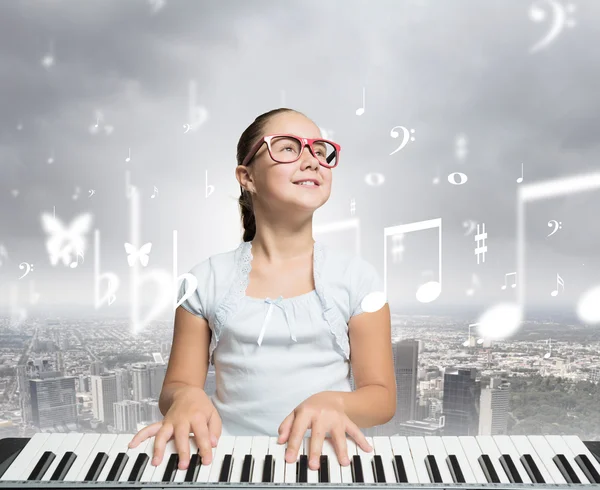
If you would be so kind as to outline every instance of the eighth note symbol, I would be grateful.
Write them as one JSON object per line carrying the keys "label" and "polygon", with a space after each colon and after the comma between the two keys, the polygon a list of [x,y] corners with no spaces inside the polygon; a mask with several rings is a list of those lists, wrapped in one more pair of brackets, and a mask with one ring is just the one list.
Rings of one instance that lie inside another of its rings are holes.
{"label": "eighth note symbol", "polygon": [[558,293],[559,286],[562,286],[563,290],[563,294],[565,289],[564,286],[564,281],[557,272],[557,289],[551,292],[551,296],[555,297],[559,294]]}
{"label": "eighth note symbol", "polygon": [[520,176],[516,181],[518,183],[522,183],[523,181],[524,176],[523,173],[523,162],[521,165],[522,170],[521,174],[521,178]]}
{"label": "eighth note symbol", "polygon": [[125,162],[129,162],[131,159],[131,150],[129,147],[129,155],[125,160]]}
{"label": "eighth note symbol", "polygon": [[359,116],[363,114],[364,114],[366,106],[365,101],[365,89],[363,86],[363,103],[362,107],[356,110],[356,115]]}
{"label": "eighth note symbol", "polygon": [[157,193],[158,193],[158,190],[156,186],[154,186],[154,193],[151,197],[151,198],[155,198]]}

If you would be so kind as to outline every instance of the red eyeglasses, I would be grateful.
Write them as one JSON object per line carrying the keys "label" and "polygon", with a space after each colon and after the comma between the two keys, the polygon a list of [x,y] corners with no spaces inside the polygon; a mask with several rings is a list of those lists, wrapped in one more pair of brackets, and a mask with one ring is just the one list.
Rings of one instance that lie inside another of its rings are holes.
{"label": "red eyeglasses", "polygon": [[308,146],[311,152],[323,167],[334,168],[339,164],[340,145],[332,141],[321,138],[312,139],[308,138],[304,138],[290,134],[274,134],[262,137],[252,149],[241,164],[245,167],[255,155],[261,146],[266,142],[269,154],[273,160],[279,163],[293,163],[299,159],[305,146]]}

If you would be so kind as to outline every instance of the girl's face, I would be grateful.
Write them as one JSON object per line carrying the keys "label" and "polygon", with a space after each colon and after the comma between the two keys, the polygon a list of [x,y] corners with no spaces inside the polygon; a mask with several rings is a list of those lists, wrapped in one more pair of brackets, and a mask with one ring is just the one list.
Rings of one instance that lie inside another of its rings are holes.
{"label": "girl's face", "polygon": [[[241,185],[254,192],[252,197],[255,202],[259,201],[261,205],[272,210],[276,207],[302,209],[313,211],[322,206],[329,198],[331,191],[332,169],[323,167],[307,146],[304,148],[299,159],[292,163],[278,163],[271,158],[266,143],[262,144],[250,166],[244,167],[238,166],[236,173]],[[292,112],[285,112],[272,117],[266,126],[264,135],[277,134],[289,134],[309,138],[322,138],[319,127],[303,115]],[[293,183],[307,179],[316,179],[319,185],[312,187]],[[246,169],[250,175],[248,176],[240,169]]]}

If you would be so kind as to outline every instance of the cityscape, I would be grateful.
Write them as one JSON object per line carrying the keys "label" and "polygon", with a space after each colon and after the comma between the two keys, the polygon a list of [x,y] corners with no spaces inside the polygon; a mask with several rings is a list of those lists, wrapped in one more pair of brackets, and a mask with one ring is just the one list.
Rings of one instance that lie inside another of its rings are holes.
{"label": "cityscape", "polygon": [[[547,318],[526,322],[510,340],[494,341],[478,338],[476,331],[451,315],[400,315],[392,313],[392,341],[397,389],[397,409],[394,419],[383,425],[361,429],[366,436],[421,435],[576,435],[585,441],[600,440],[600,336],[598,330],[563,317],[558,321]],[[38,432],[134,433],[145,426],[162,419],[158,403],[171,349],[173,321],[157,321],[152,327],[152,335],[135,336],[128,332],[128,319],[55,319],[32,317],[16,327],[7,318],[0,320],[0,394],[0,437],[29,437]],[[211,364],[204,391],[210,396],[215,390],[214,368]]]}

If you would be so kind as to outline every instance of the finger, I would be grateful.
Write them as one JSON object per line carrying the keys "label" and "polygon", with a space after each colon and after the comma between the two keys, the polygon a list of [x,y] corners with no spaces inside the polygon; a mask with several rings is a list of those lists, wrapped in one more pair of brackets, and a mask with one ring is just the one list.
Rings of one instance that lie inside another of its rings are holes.
{"label": "finger", "polygon": [[210,442],[210,434],[205,419],[201,418],[195,418],[191,423],[192,429],[194,433],[195,440],[199,450],[199,454],[201,458],[201,463],[204,465],[209,465],[212,461],[212,448]]}
{"label": "finger", "polygon": [[137,446],[141,442],[145,440],[150,437],[154,436],[162,426],[162,421],[156,422],[140,430],[132,439],[129,444],[129,448],[133,448]]}
{"label": "finger", "polygon": [[179,458],[178,469],[185,469],[188,467],[190,458],[190,439],[189,435],[190,431],[190,427],[188,423],[182,423],[177,426],[174,432],[175,444],[176,451]]}
{"label": "finger", "polygon": [[348,454],[348,449],[347,444],[346,433],[343,425],[340,424],[333,428],[330,432],[332,435],[332,441],[338,460],[341,465],[346,466],[350,464],[350,460]]}
{"label": "finger", "polygon": [[173,433],[173,426],[170,424],[163,424],[162,428],[157,433],[154,441],[153,452],[154,455],[152,460],[152,464],[157,465],[161,463],[166,443],[171,437]]}
{"label": "finger", "polygon": [[318,419],[312,423],[311,430],[309,457],[309,468],[315,470],[319,468],[320,456],[322,454],[323,442],[326,435],[326,429],[327,427],[323,419]]}
{"label": "finger", "polygon": [[208,422],[208,431],[210,435],[212,447],[217,447],[220,438],[222,433],[222,421],[216,409],[212,414]]}
{"label": "finger", "polygon": [[294,416],[293,424],[289,434],[285,459],[289,463],[295,462],[298,458],[300,448],[307,430],[310,424],[310,414],[306,413]]}
{"label": "finger", "polygon": [[373,450],[373,448],[368,442],[365,436],[362,432],[358,426],[349,420],[347,421],[346,427],[346,431],[349,435],[364,451],[369,452]]}
{"label": "finger", "polygon": [[295,415],[293,411],[284,419],[280,426],[278,431],[279,433],[278,443],[282,444],[286,441],[289,436],[289,432],[293,424],[294,417]]}

